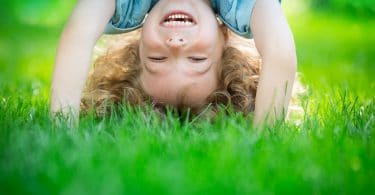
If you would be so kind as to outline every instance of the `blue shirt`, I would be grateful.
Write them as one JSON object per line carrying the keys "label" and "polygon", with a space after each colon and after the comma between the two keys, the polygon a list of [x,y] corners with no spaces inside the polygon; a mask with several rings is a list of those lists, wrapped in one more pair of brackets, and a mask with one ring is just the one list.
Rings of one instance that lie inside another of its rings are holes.
{"label": "blue shirt", "polygon": [[218,18],[230,29],[237,34],[243,37],[248,38],[252,38],[252,33],[250,27],[250,22],[252,13],[256,0],[211,0],[212,7],[217,14]]}
{"label": "blue shirt", "polygon": [[[129,32],[137,29],[142,27],[144,20],[146,15],[159,0],[116,0],[116,7],[115,14],[109,22],[105,30],[105,34],[116,34]],[[243,37],[248,38],[252,38],[252,33],[250,27],[250,22],[253,8],[256,0],[211,0],[211,4],[215,12],[220,20],[230,29],[237,34]]]}

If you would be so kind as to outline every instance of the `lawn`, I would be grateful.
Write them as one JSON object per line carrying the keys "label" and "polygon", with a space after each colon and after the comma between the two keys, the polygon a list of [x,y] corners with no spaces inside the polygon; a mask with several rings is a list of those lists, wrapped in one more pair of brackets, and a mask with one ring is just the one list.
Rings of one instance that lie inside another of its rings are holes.
{"label": "lawn", "polygon": [[90,116],[83,116],[79,127],[72,129],[52,125],[49,115],[48,98],[53,61],[59,34],[72,4],[67,2],[57,16],[46,19],[35,17],[15,17],[8,21],[1,20],[0,41],[0,189],[3,194],[178,194],[295,194],[299,193],[318,194],[371,194],[375,192],[375,140],[374,136],[375,118],[375,35],[375,17],[354,17],[350,15],[312,11],[306,7],[297,4],[286,9],[291,26],[295,34],[301,79],[307,90],[301,98],[305,115],[296,117],[272,127],[264,127],[262,132],[252,128],[251,118],[234,113],[227,115],[221,113],[212,122],[198,118],[178,118],[170,111],[163,120],[149,109],[142,110],[124,105],[120,113],[101,119]]}

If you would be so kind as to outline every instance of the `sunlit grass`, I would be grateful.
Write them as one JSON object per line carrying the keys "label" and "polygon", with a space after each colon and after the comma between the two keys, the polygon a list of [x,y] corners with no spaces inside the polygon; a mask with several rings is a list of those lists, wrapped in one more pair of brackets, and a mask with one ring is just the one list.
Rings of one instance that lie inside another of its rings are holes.
{"label": "sunlit grass", "polygon": [[319,102],[309,101],[308,111],[301,125],[281,124],[273,128],[267,128],[261,133],[251,127],[250,119],[232,113],[229,118],[221,113],[213,122],[201,120],[190,123],[186,120],[179,120],[172,114],[168,114],[165,119],[160,119],[157,114],[137,110],[130,107],[124,107],[121,113],[123,117],[114,117],[98,120],[91,116],[82,118],[80,127],[76,129],[68,129],[64,127],[54,127],[50,122],[46,100],[38,96],[31,98],[26,94],[9,98],[2,98],[0,105],[1,133],[0,143],[1,153],[0,179],[2,188],[10,192],[54,193],[58,192],[77,193],[83,192],[96,193],[112,192],[117,193],[168,193],[177,194],[182,191],[186,193],[258,193],[262,192],[295,193],[299,192],[314,193],[368,193],[374,190],[371,183],[374,176],[375,148],[373,136],[375,99],[368,103],[361,103],[353,96],[343,91],[322,97]]}

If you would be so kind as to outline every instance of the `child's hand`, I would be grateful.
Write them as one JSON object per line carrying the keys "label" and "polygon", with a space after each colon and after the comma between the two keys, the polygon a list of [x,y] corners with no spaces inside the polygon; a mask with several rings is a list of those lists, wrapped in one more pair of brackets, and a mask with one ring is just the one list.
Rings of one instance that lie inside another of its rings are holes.
{"label": "child's hand", "polygon": [[146,15],[152,8],[157,2],[157,0],[116,0],[116,11],[109,24],[106,28],[105,33],[109,34],[129,32],[136,29],[142,27],[144,19]]}

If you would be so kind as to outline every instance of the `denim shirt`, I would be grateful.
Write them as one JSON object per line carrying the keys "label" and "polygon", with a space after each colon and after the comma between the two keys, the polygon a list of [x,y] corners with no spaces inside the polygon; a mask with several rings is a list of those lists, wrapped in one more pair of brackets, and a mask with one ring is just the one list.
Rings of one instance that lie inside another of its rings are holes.
{"label": "denim shirt", "polygon": [[[142,27],[144,20],[146,15],[159,0],[116,0],[116,7],[115,14],[109,22],[105,30],[105,34],[116,34],[129,32],[137,29]],[[237,34],[243,37],[248,38],[252,38],[252,33],[250,27],[250,22],[253,8],[256,0],[210,0],[213,8],[219,19],[230,29]]]}
{"label": "denim shirt", "polygon": [[115,12],[111,19],[107,25],[104,32],[106,34],[115,34],[126,33],[137,29],[142,27],[146,15],[159,0],[116,0],[116,5]]}
{"label": "denim shirt", "polygon": [[256,0],[211,0],[212,7],[217,14],[218,18],[230,29],[237,34],[243,37],[248,38],[252,38],[253,36],[250,27],[250,22],[253,8],[255,4]]}

